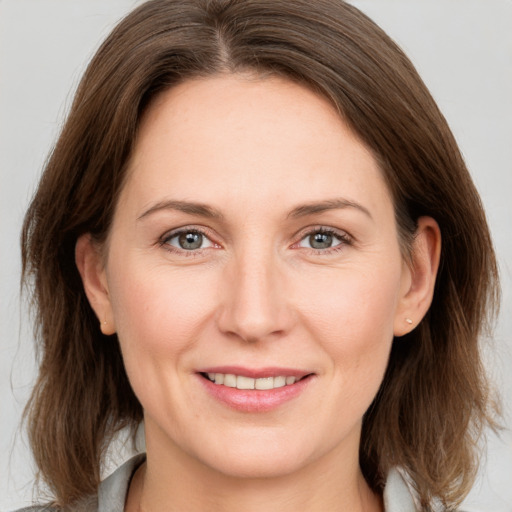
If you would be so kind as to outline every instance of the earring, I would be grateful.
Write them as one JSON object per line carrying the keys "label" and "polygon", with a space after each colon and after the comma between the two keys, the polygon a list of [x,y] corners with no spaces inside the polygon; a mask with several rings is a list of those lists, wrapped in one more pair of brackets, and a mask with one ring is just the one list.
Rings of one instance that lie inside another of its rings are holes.
{"label": "earring", "polygon": [[100,321],[100,329],[103,334],[106,334],[108,323],[106,319],[102,321]]}
{"label": "earring", "polygon": [[405,320],[408,324],[412,325],[410,324],[414,324],[413,323],[412,319],[408,318],[405,318]]}

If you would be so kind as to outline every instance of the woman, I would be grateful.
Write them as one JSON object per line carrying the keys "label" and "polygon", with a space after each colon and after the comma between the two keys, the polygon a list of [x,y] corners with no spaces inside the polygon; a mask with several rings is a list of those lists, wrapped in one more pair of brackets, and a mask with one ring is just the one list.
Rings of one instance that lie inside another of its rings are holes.
{"label": "woman", "polygon": [[[25,277],[33,276],[43,360],[28,411],[32,446],[42,477],[55,495],[55,508],[138,511],[177,510],[430,510],[436,501],[449,510],[457,506],[470,488],[476,467],[474,446],[483,426],[492,422],[477,340],[497,297],[495,257],[481,204],[447,124],[409,61],[387,36],[358,10],[340,1],[186,1],[156,0],[142,5],[118,25],[91,62],[27,216],[22,240]],[[101,459],[113,435],[126,425],[133,430],[144,420],[147,455],[132,460],[99,485]]]}

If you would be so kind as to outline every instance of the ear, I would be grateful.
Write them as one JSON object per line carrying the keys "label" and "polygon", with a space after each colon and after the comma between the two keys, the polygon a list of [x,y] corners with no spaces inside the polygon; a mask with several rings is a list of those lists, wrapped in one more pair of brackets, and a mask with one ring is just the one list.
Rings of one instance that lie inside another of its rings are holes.
{"label": "ear", "polygon": [[439,266],[441,247],[441,234],[438,224],[433,218],[424,216],[418,219],[416,232],[413,243],[410,262],[404,262],[404,268],[402,278],[402,288],[400,294],[399,302],[396,312],[394,326],[394,336],[401,336],[413,330],[420,322],[430,307],[433,297],[436,278]]}
{"label": "ear", "polygon": [[96,315],[100,323],[100,327],[103,334],[110,335],[116,332],[112,307],[107,282],[104,261],[100,248],[92,239],[90,234],[83,234],[77,241],[75,248],[75,261],[82,280],[85,292],[90,304]]}

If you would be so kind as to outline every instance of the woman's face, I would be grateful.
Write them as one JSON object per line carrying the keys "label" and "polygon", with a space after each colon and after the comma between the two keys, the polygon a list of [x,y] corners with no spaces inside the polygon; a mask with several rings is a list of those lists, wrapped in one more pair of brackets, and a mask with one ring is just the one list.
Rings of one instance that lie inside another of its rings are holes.
{"label": "woman's face", "polygon": [[297,84],[275,78],[259,79],[237,76],[221,76],[187,82],[161,95],[145,115],[108,239],[106,264],[100,275],[107,299],[105,309],[99,313],[118,334],[129,379],[145,413],[148,454],[169,453],[225,474],[247,476],[284,475],[323,460],[357,461],[362,417],[376,394],[385,371],[393,337],[404,325],[403,299],[411,283],[410,271],[402,260],[390,194],[375,159],[325,100]]}

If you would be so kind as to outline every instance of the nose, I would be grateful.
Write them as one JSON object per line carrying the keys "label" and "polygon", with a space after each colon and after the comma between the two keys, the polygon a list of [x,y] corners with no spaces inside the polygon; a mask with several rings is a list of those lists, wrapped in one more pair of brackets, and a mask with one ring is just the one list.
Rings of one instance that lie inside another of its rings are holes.
{"label": "nose", "polygon": [[285,334],[290,330],[293,320],[287,290],[285,273],[277,261],[277,257],[270,254],[263,254],[259,253],[237,258],[230,264],[223,277],[221,306],[218,317],[218,326],[223,333],[233,336],[248,342],[255,342],[260,340],[279,337]]}

